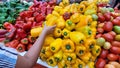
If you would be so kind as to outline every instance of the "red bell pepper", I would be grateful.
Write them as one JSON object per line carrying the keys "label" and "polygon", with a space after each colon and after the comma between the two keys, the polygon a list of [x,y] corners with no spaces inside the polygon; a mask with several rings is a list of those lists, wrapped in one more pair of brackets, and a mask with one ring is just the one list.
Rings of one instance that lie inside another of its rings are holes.
{"label": "red bell pepper", "polygon": [[51,8],[49,4],[47,7],[47,15],[52,13],[53,9],[52,6]]}
{"label": "red bell pepper", "polygon": [[0,38],[0,42],[2,42],[7,38]]}
{"label": "red bell pepper", "polygon": [[5,44],[5,46],[15,48],[18,46],[19,42],[18,40],[12,40],[12,41]]}
{"label": "red bell pepper", "polygon": [[28,44],[28,39],[27,38],[23,38],[22,40],[21,38],[21,43],[24,44]]}
{"label": "red bell pepper", "polygon": [[14,37],[16,30],[15,26],[8,22],[5,22],[4,24],[4,28],[7,28],[5,29],[9,31],[6,35],[6,36],[8,39],[12,39]]}
{"label": "red bell pepper", "polygon": [[25,50],[25,45],[21,44],[18,44],[18,46],[16,48],[17,51],[20,52],[24,52]]}
{"label": "red bell pepper", "polygon": [[17,28],[23,28],[24,22],[25,21],[16,21],[15,26]]}
{"label": "red bell pepper", "polygon": [[18,37],[23,38],[25,38],[27,36],[26,32],[22,29],[17,29],[17,31],[16,35],[18,35]]}
{"label": "red bell pepper", "polygon": [[25,20],[25,17],[29,17],[27,18],[32,17],[33,11],[30,11],[26,10],[28,11],[23,11],[19,14],[21,18],[24,18]]}
{"label": "red bell pepper", "polygon": [[30,21],[26,22],[28,23],[24,23],[23,28],[23,30],[27,31],[31,31],[30,30],[32,26],[32,22]]}
{"label": "red bell pepper", "polygon": [[37,23],[38,22],[45,20],[45,16],[44,16],[41,14],[37,15],[35,18]]}

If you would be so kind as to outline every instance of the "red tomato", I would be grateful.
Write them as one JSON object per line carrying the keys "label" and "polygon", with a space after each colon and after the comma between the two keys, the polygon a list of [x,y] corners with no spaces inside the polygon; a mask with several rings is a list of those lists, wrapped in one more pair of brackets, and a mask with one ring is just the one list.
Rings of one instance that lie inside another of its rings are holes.
{"label": "red tomato", "polygon": [[112,42],[114,38],[113,37],[111,34],[107,33],[103,34],[102,36],[106,41],[111,42]]}
{"label": "red tomato", "polygon": [[119,57],[119,64],[120,62],[120,55]]}
{"label": "red tomato", "polygon": [[120,54],[120,47],[113,46],[110,48],[110,52],[114,53],[115,54]]}
{"label": "red tomato", "polygon": [[110,13],[105,13],[104,16],[106,21],[110,21],[111,20],[111,16]]}
{"label": "red tomato", "polygon": [[108,50],[104,49],[103,48],[100,54],[100,58],[101,58],[105,59],[107,56],[109,52]]}
{"label": "red tomato", "polygon": [[107,55],[107,59],[111,61],[113,61],[118,60],[119,56],[111,53]]}
{"label": "red tomato", "polygon": [[104,26],[103,27],[104,30],[108,32],[111,31],[112,31],[113,27],[113,26],[112,22],[106,22]]}
{"label": "red tomato", "polygon": [[105,20],[105,18],[102,13],[98,13],[98,19],[100,22],[104,22]]}
{"label": "red tomato", "polygon": [[102,34],[97,34],[95,37],[96,39],[102,37]]}
{"label": "red tomato", "polygon": [[111,13],[111,15],[114,19],[115,18],[118,16],[114,13]]}
{"label": "red tomato", "polygon": [[118,19],[114,19],[113,21],[112,19],[112,23],[115,25],[119,25],[120,26],[119,20]]}
{"label": "red tomato", "polygon": [[99,23],[97,27],[100,28],[102,28],[103,27],[105,23]]}
{"label": "red tomato", "polygon": [[115,19],[118,19],[120,22],[120,16]]}
{"label": "red tomato", "polygon": [[99,33],[103,33],[104,31],[104,29],[102,28],[97,28],[97,32]]}
{"label": "red tomato", "polygon": [[115,46],[120,47],[120,42],[118,41],[113,41],[112,44],[112,46]]}
{"label": "red tomato", "polygon": [[114,37],[112,38],[115,38],[116,34],[114,31],[110,31],[109,34],[110,34]]}
{"label": "red tomato", "polygon": [[96,68],[104,68],[105,64],[106,66],[106,61],[104,59],[100,58],[99,57],[95,65]]}

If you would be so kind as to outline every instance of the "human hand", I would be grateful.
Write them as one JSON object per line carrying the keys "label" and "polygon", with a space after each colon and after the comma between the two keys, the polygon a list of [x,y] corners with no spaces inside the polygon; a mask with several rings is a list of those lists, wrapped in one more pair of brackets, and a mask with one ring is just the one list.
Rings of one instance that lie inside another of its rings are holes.
{"label": "human hand", "polygon": [[56,27],[56,25],[50,26],[46,26],[45,24],[43,30],[44,31],[48,34],[53,32],[55,27]]}

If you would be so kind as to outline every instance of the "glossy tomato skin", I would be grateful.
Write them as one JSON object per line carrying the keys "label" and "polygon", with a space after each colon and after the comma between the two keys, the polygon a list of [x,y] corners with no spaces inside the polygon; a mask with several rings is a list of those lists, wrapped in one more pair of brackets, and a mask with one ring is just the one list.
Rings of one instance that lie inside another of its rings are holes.
{"label": "glossy tomato skin", "polygon": [[119,56],[115,54],[110,53],[110,54],[107,55],[107,59],[111,61],[113,61],[118,60]]}
{"label": "glossy tomato skin", "polygon": [[120,23],[118,19],[114,19],[113,21],[112,19],[112,23],[115,25],[119,25],[120,27]]}
{"label": "glossy tomato skin", "polygon": [[106,21],[110,21],[111,17],[110,13],[105,13],[104,16]]}
{"label": "glossy tomato skin", "polygon": [[98,58],[98,59],[95,65],[95,68],[104,68],[104,67],[106,64],[106,60],[102,59],[103,58]]}
{"label": "glossy tomato skin", "polygon": [[102,50],[99,57],[105,59],[107,56],[109,52],[108,50],[104,49],[102,49]]}
{"label": "glossy tomato skin", "polygon": [[104,31],[104,29],[102,28],[97,28],[97,32],[99,33],[103,33]]}
{"label": "glossy tomato skin", "polygon": [[105,20],[105,19],[102,13],[98,13],[98,19],[100,22],[104,22]]}
{"label": "glossy tomato skin", "polygon": [[113,45],[111,46],[115,46],[120,47],[120,42],[118,41],[113,41],[111,44]]}
{"label": "glossy tomato skin", "polygon": [[120,47],[113,46],[110,48],[110,52],[114,53],[115,54],[120,54]]}
{"label": "glossy tomato skin", "polygon": [[96,39],[102,37],[102,34],[97,34],[95,37]]}
{"label": "glossy tomato skin", "polygon": [[102,36],[106,41],[111,42],[112,42],[114,38],[113,37],[111,34],[107,33],[103,34]]}
{"label": "glossy tomato skin", "polygon": [[113,26],[112,22],[106,22],[104,26],[103,27],[104,30],[108,32],[111,31],[112,31],[113,27]]}
{"label": "glossy tomato skin", "polygon": [[112,38],[115,38],[116,34],[114,31],[110,31],[109,34],[110,34],[114,37]]}

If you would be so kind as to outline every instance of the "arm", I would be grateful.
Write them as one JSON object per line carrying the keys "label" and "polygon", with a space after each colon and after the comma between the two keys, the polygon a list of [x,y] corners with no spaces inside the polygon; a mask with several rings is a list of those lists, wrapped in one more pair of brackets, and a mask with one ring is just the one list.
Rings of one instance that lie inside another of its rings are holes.
{"label": "arm", "polygon": [[23,56],[18,55],[17,63],[16,64],[16,68],[32,68],[36,62],[39,56],[41,48],[43,44],[45,37],[47,33],[51,32],[51,30],[52,30],[56,27],[54,26],[49,27],[45,26],[42,32],[36,41],[27,53]]}
{"label": "arm", "polygon": [[117,8],[120,6],[120,3],[119,3],[114,7]]}

